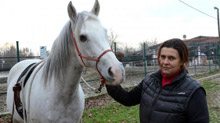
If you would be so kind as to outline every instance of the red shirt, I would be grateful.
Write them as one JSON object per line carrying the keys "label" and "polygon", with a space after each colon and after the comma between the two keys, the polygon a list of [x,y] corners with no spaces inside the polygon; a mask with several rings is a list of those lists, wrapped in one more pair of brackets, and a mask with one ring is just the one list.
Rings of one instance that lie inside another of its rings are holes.
{"label": "red shirt", "polygon": [[181,68],[181,70],[171,76],[167,76],[161,72],[162,78],[162,87],[164,87],[164,86],[169,84],[179,75],[182,70]]}

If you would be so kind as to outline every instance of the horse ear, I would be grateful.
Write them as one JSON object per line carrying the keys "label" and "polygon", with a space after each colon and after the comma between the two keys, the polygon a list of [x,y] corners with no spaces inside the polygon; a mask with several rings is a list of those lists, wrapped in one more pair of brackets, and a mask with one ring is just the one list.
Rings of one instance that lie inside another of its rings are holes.
{"label": "horse ear", "polygon": [[68,14],[70,19],[75,22],[76,20],[77,13],[76,10],[72,4],[71,0],[68,5]]}
{"label": "horse ear", "polygon": [[100,8],[100,6],[98,0],[96,0],[92,10],[91,12],[97,16],[98,16]]}

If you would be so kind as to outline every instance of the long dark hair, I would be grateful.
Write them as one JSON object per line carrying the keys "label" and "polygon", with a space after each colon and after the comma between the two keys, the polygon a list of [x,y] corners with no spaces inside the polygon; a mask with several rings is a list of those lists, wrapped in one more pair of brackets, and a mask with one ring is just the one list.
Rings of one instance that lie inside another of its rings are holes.
{"label": "long dark hair", "polygon": [[161,53],[161,49],[164,47],[168,48],[172,48],[176,50],[177,50],[181,60],[184,64],[184,66],[188,73],[187,67],[185,66],[188,66],[189,60],[188,49],[185,43],[180,39],[171,39],[169,40],[168,40],[162,43],[158,51],[158,62],[160,65],[159,58]]}

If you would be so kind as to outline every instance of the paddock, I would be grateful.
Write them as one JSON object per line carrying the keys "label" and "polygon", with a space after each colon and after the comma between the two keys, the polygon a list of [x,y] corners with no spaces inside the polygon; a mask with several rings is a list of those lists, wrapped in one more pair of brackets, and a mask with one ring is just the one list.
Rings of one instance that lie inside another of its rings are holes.
{"label": "paddock", "polygon": [[[126,88],[129,88],[134,86],[138,84],[145,76],[144,71],[144,67],[141,67],[131,66],[129,67],[125,67],[126,73],[126,77],[125,82],[122,83],[122,86]],[[94,88],[98,88],[100,83],[97,73],[97,72],[91,69],[85,69],[83,73],[83,77],[89,85],[93,87]],[[7,87],[6,81],[1,81],[0,84],[0,114],[7,114],[8,112],[6,105],[6,91]],[[107,89],[103,88],[101,93],[95,93],[95,91],[87,85],[81,80],[80,84],[81,83],[85,96],[86,100],[88,98],[94,97],[105,94]],[[208,66],[197,66],[197,75],[204,73],[207,73],[209,68]],[[147,68],[147,72],[156,71],[154,70],[158,69],[158,66],[148,66]],[[194,67],[190,67],[189,70],[189,74],[191,75],[195,75],[195,71]],[[212,77],[206,79],[205,81],[214,79],[218,79],[220,82],[220,75]],[[215,66],[213,66],[211,70],[214,71],[215,71]],[[4,78],[6,76],[8,75],[4,74]],[[6,71],[5,73],[7,73]],[[4,80],[6,80],[5,78]]]}

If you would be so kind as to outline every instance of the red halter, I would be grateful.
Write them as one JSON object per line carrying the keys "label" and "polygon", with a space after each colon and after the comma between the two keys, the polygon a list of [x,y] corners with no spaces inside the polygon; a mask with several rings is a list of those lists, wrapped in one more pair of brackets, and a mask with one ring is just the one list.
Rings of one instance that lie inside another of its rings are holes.
{"label": "red halter", "polygon": [[107,54],[106,53],[111,51],[112,53],[112,50],[110,49],[105,50],[104,52],[100,54],[97,58],[92,58],[84,56],[81,54],[78,48],[78,46],[74,37],[72,30],[71,29],[71,33],[74,44],[76,49],[77,53],[85,67],[87,67],[83,59],[92,60],[92,61],[96,61],[96,68],[99,74],[101,83],[100,82],[100,87],[98,88],[96,92],[101,92],[101,90],[105,83],[105,81],[104,77],[103,77],[98,69],[98,63],[103,55]]}

